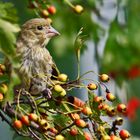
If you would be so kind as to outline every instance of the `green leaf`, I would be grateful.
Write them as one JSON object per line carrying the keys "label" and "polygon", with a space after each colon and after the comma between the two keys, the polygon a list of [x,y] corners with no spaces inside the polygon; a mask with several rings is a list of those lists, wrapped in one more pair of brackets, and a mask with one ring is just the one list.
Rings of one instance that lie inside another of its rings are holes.
{"label": "green leaf", "polygon": [[85,140],[85,137],[84,136],[79,134],[75,136],[71,136],[68,132],[67,134],[65,134],[66,139],[69,140]]}
{"label": "green leaf", "polygon": [[93,100],[95,96],[95,94],[89,90],[88,93],[89,104],[91,109],[95,109],[93,107]]}
{"label": "green leaf", "polygon": [[14,47],[16,40],[15,33],[19,31],[19,27],[16,25],[10,23],[10,22],[0,19],[0,39],[1,37],[0,43],[0,47],[1,51],[2,51],[6,54],[10,56],[16,55],[15,54],[15,47]]}
{"label": "green leaf", "polygon": [[3,75],[1,75],[0,78],[0,84],[4,83],[8,83],[9,81],[9,76],[5,74]]}
{"label": "green leaf", "polygon": [[62,114],[59,114],[52,116],[54,121],[57,126],[61,127],[61,129],[67,126],[69,121],[70,121],[70,118],[67,116]]}
{"label": "green leaf", "polygon": [[50,109],[54,109],[54,111],[57,107],[56,103],[53,101],[51,100],[48,102],[49,106]]}
{"label": "green leaf", "polygon": [[12,70],[11,76],[9,80],[8,89],[8,91],[5,96],[3,104],[4,106],[7,101],[9,102],[12,102],[14,98],[15,94],[14,96],[14,89],[15,85],[16,85],[20,84],[20,80],[18,75],[13,71]]}
{"label": "green leaf", "polygon": [[4,3],[5,2],[0,2],[0,12],[1,10],[0,15],[0,19],[4,19],[11,22],[16,22],[18,18],[17,17],[17,13],[15,8],[14,7],[13,3],[8,2]]}

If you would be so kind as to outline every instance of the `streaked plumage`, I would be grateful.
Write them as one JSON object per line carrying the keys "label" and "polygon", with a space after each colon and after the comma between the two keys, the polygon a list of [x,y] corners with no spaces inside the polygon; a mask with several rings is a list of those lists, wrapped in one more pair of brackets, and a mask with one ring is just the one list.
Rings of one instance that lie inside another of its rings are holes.
{"label": "streaked plumage", "polygon": [[22,76],[23,83],[32,95],[35,95],[41,92],[46,89],[46,88],[51,82],[50,83],[50,78],[52,75],[52,70],[55,65],[49,52],[45,47],[48,43],[50,39],[54,36],[59,34],[56,30],[51,27],[48,21],[42,18],[37,18],[27,21],[22,27],[21,32],[17,40],[17,55],[20,56],[21,60],[21,65],[19,71]]}

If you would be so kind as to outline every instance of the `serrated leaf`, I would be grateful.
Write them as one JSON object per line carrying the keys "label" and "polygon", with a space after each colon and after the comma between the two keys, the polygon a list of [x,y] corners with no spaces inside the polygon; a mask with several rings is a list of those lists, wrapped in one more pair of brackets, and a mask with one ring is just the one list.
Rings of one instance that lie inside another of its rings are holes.
{"label": "serrated leaf", "polygon": [[49,107],[50,109],[54,109],[54,111],[57,107],[56,103],[55,102],[50,100],[49,103],[48,101]]}
{"label": "serrated leaf", "polygon": [[89,90],[88,93],[89,104],[91,109],[93,109],[93,104],[92,103],[95,96],[95,94]]}
{"label": "serrated leaf", "polygon": [[67,126],[69,121],[70,121],[70,118],[67,116],[62,114],[58,114],[51,117],[53,118],[53,119],[56,124],[57,125],[62,128],[66,127]]}

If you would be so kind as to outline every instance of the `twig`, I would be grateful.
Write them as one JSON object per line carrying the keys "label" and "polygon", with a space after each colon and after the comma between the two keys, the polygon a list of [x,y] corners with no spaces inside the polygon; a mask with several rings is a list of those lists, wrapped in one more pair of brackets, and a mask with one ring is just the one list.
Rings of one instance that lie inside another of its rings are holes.
{"label": "twig", "polygon": [[[67,89],[75,87],[75,89],[77,85],[78,86],[80,85],[80,80],[78,79],[76,80],[70,81],[66,83],[61,85],[64,89]],[[77,87],[77,88],[78,88],[78,87]]]}
{"label": "twig", "polygon": [[[16,113],[14,109],[8,104],[7,105],[5,108],[5,112],[10,118],[14,116],[15,116]],[[34,122],[31,121],[30,127],[38,131],[40,131],[40,129],[38,128],[40,128],[38,124]],[[17,114],[17,118],[20,119],[21,119],[22,115],[18,113]],[[10,125],[11,127],[11,125],[10,121],[8,124]],[[1,114],[0,113],[0,115],[1,115]],[[10,123],[10,124],[9,124],[9,123]]]}
{"label": "twig", "polygon": [[2,122],[4,120],[9,126],[15,130],[18,135],[26,137],[29,137],[29,133],[28,135],[20,132],[16,129],[14,128],[12,124],[6,117],[6,115],[5,117],[0,109],[0,115],[2,119]]}
{"label": "twig", "polygon": [[31,106],[33,110],[36,110],[36,106],[33,100],[30,96],[31,95],[26,93],[28,92],[24,91],[23,90],[22,95],[27,97],[27,99],[30,103]]}
{"label": "twig", "polygon": [[[50,110],[49,109],[49,108],[45,106],[39,106],[39,108],[45,109],[47,111],[53,114],[56,114],[61,112],[55,112]],[[63,113],[61,113],[61,114],[62,114]]]}
{"label": "twig", "polygon": [[[31,102],[29,100],[21,99],[19,101],[20,104],[29,104]],[[35,101],[45,98],[43,96],[39,96],[41,97],[37,97],[34,99]],[[16,101],[11,104],[12,105],[17,105],[18,101]]]}
{"label": "twig", "polygon": [[116,128],[116,123],[114,122],[112,123],[112,127],[109,131],[109,135],[110,135],[112,131],[113,132],[115,136],[116,134],[116,130],[118,130],[117,126]]}
{"label": "twig", "polygon": [[13,127],[11,124],[11,123],[3,114],[1,110],[0,111],[0,115],[2,119],[2,122],[4,120],[9,126]]}
{"label": "twig", "polygon": [[[31,102],[23,100],[19,100],[19,105],[20,104],[29,104]],[[11,103],[11,105],[17,105],[18,103],[16,100],[15,102]]]}
{"label": "twig", "polygon": [[49,101],[48,100],[44,100],[42,101],[38,104],[37,105],[37,106],[41,106],[40,105],[45,103]]}
{"label": "twig", "polygon": [[68,126],[64,128],[59,131],[59,134],[63,131],[67,129],[72,127],[74,124],[74,122]]}
{"label": "twig", "polygon": [[35,131],[34,133],[30,127],[28,127],[28,129],[32,136],[31,137],[35,140],[41,140],[37,135],[36,133],[35,135]]}

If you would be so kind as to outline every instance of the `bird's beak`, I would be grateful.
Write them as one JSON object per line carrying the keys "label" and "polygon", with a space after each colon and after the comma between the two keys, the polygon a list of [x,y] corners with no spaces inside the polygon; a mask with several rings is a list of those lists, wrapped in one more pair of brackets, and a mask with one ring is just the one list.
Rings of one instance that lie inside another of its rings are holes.
{"label": "bird's beak", "polygon": [[47,33],[48,35],[48,37],[52,37],[55,36],[60,35],[60,33],[54,29],[54,28],[50,26],[50,28],[49,28]]}

